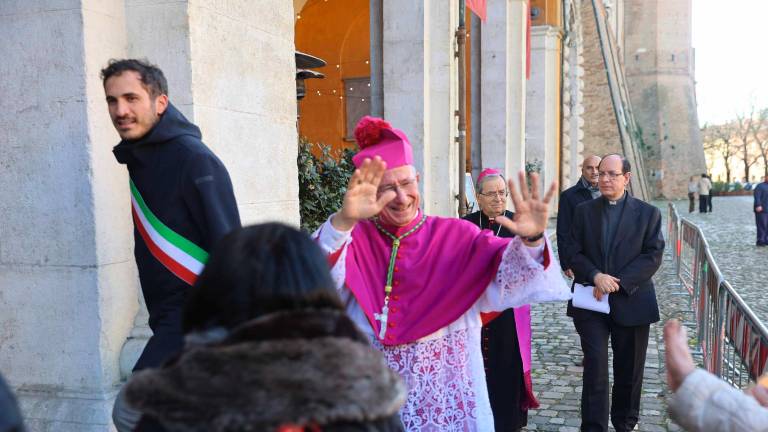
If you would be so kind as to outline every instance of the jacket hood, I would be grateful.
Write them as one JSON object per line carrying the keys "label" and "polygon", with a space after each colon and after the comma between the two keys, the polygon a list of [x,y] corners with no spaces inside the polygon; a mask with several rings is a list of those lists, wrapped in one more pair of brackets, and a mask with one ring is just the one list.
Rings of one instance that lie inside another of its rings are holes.
{"label": "jacket hood", "polygon": [[22,432],[26,430],[24,425],[19,407],[13,393],[4,380],[0,376],[0,432],[12,431],[17,432]]}
{"label": "jacket hood", "polygon": [[157,123],[140,139],[131,141],[127,140],[122,140],[118,145],[113,148],[113,152],[119,163],[126,163],[133,162],[140,152],[143,147],[147,147],[154,144],[160,144],[187,135],[195,138],[200,141],[203,138],[199,128],[191,122],[169,102],[165,112],[160,117]]}
{"label": "jacket hood", "polygon": [[187,347],[175,362],[161,369],[139,371],[126,384],[126,396],[130,405],[156,419],[171,431],[272,431],[282,424],[319,425],[341,422],[367,422],[393,416],[406,400],[406,388],[399,376],[388,368],[382,354],[372,348],[350,319],[340,311],[304,310],[271,314],[243,324],[218,342],[190,346],[190,341],[201,337],[188,338]]}

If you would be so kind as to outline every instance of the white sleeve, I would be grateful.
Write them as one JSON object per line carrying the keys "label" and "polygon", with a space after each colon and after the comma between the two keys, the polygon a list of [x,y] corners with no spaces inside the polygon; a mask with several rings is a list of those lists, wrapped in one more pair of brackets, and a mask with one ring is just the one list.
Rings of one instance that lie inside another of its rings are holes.
{"label": "white sleeve", "polygon": [[344,287],[345,273],[345,262],[348,246],[352,242],[351,231],[340,231],[335,229],[331,222],[332,215],[320,228],[312,234],[312,237],[326,254],[330,255],[341,252],[331,268],[330,272],[338,290],[341,292]]}
{"label": "white sleeve", "polygon": [[705,432],[768,431],[768,408],[761,406],[754,398],[735,388],[713,375],[701,369],[697,369],[686,377],[682,384],[674,394],[668,400],[669,409],[672,419],[689,431]]}
{"label": "white sleeve", "polygon": [[[570,289],[561,275],[559,267],[556,262],[549,239],[545,236],[544,244],[537,247],[531,247],[525,246],[519,237],[515,237],[509,244],[505,250],[496,275],[479,301],[479,307],[482,312],[500,311],[513,307],[519,307],[524,305],[552,301],[568,301],[571,297]],[[548,260],[548,266],[544,268],[544,256],[546,252]]]}

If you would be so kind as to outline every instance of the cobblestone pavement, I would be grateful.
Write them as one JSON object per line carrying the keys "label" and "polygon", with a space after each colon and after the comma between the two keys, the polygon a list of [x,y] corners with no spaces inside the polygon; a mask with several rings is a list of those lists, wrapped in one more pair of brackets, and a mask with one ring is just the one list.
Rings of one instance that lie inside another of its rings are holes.
{"label": "cobblestone pavement", "polygon": [[724,276],[764,323],[768,323],[768,301],[765,296],[768,283],[763,273],[768,261],[768,248],[759,248],[755,246],[756,232],[753,208],[753,198],[749,196],[713,197],[713,213],[687,213],[688,208],[687,201],[675,202],[679,215],[690,220],[701,228],[708,242],[714,258]]}
{"label": "cobblestone pavement", "polygon": [[[567,317],[565,303],[551,303],[532,306],[532,326],[533,330],[532,357],[534,390],[541,404],[540,409],[529,411],[527,431],[578,432],[580,423],[580,404],[582,385],[582,367],[576,365],[582,357],[579,341],[571,319]],[[681,431],[667,416],[665,395],[667,391],[663,366],[663,347],[662,334],[663,322],[668,318],[674,317],[685,318],[679,311],[684,310],[685,297],[675,295],[674,277],[667,272],[671,267],[669,249],[666,250],[664,263],[655,278],[657,294],[663,320],[651,326],[644,379],[640,421],[636,429],[640,431]]]}

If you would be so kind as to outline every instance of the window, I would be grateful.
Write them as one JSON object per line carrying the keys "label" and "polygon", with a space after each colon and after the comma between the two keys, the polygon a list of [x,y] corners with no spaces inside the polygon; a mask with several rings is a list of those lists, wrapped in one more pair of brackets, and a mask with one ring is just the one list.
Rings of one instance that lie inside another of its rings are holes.
{"label": "window", "polygon": [[371,113],[370,102],[370,77],[359,77],[357,78],[347,78],[343,80],[344,85],[345,103],[346,133],[345,140],[354,141],[354,130],[360,118]]}

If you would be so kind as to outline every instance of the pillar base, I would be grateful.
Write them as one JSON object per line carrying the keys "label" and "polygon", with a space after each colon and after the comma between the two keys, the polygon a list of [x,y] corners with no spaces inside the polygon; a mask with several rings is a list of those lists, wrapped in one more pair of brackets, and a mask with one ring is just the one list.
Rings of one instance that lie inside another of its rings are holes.
{"label": "pillar base", "polygon": [[49,389],[19,390],[16,395],[23,414],[26,426],[30,432],[93,432],[116,431],[111,418],[112,407],[118,390],[117,388],[101,393],[93,393],[64,391],[51,388]]}

